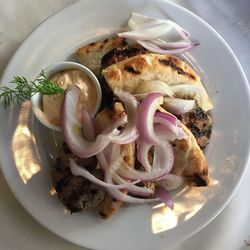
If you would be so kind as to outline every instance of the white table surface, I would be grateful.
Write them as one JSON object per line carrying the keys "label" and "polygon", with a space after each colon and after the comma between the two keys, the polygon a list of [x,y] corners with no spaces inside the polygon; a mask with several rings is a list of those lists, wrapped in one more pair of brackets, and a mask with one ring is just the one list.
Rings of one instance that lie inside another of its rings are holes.
{"label": "white table surface", "polygon": [[[250,166],[238,190],[233,198],[221,214],[217,217],[207,226],[191,238],[176,244],[171,250],[225,250],[246,250],[250,248]],[[15,198],[0,172],[0,250],[82,250],[86,249],[72,244],[58,237],[44,228],[31,217],[23,208]],[[197,14],[215,28],[224,38],[234,51],[241,63],[249,80],[250,80],[250,0],[176,0],[176,2]],[[0,75],[1,75],[10,58],[26,36],[42,21],[47,17],[59,10],[77,1],[75,0],[45,0],[41,1],[37,0],[0,0]]]}

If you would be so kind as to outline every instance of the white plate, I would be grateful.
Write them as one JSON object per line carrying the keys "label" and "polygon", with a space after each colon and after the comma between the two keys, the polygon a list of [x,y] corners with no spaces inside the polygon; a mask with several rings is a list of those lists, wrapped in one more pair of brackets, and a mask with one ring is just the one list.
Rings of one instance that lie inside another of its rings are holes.
{"label": "white plate", "polygon": [[23,43],[10,62],[2,78],[2,82],[7,82],[15,75],[22,75],[33,78],[39,73],[40,69],[58,61],[75,59],[73,55],[77,47],[113,33],[126,24],[131,12],[137,12],[161,18],[171,18],[184,26],[201,45],[185,55],[186,59],[196,66],[199,71],[212,98],[215,108],[213,112],[214,125],[212,138],[206,153],[209,163],[209,172],[213,181],[211,187],[196,189],[188,189],[175,195],[175,214],[163,207],[139,206],[125,206],[111,219],[107,221],[100,220],[92,211],[80,214],[65,214],[64,209],[56,197],[50,194],[51,181],[50,176],[51,153],[53,156],[54,148],[53,133],[38,123],[31,111],[28,102],[20,113],[19,107],[14,106],[7,110],[0,108],[0,155],[2,170],[9,185],[13,192],[30,214],[46,227],[60,236],[79,245],[97,249],[163,249],[174,242],[182,240],[198,231],[213,219],[224,207],[230,199],[238,186],[249,161],[250,142],[249,125],[250,104],[249,99],[249,88],[246,78],[238,61],[226,43],[211,27],[198,17],[185,9],[166,1],[120,0],[107,0],[103,1],[93,0],[78,1],[77,3],[59,12],[42,23]]}

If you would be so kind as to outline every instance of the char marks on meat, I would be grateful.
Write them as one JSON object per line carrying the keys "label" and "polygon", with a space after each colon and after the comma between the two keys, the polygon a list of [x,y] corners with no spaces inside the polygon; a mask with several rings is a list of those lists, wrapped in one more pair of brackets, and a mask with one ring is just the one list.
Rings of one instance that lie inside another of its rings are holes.
{"label": "char marks on meat", "polygon": [[70,170],[69,165],[69,159],[72,158],[80,165],[85,167],[89,171],[97,177],[101,179],[103,172],[95,167],[97,163],[94,157],[86,159],[81,159],[73,155],[64,143],[63,148],[63,154],[58,158],[55,166],[51,174],[52,176],[52,182],[57,194],[58,198],[63,204],[71,213],[78,212],[90,207],[95,207],[104,199],[105,193],[105,189],[89,181],[83,177],[79,176],[73,176]]}
{"label": "char marks on meat", "polygon": [[204,110],[199,107],[196,107],[188,112],[178,116],[182,123],[186,125],[191,131],[195,137],[200,148],[203,149],[208,145],[212,130],[212,120],[208,114]]}

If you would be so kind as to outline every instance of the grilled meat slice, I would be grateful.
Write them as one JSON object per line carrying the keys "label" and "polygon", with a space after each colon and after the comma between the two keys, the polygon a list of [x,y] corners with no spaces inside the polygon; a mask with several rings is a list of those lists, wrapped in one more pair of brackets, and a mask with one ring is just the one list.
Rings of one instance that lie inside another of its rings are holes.
{"label": "grilled meat slice", "polygon": [[70,170],[69,165],[69,159],[72,158],[80,165],[85,167],[87,169],[98,178],[102,177],[103,174],[101,170],[96,168],[97,163],[94,157],[87,159],[81,159],[73,155],[68,148],[64,145],[64,151],[62,155],[58,158],[54,169],[51,174],[52,176],[52,183],[57,193],[58,198],[67,209],[72,213],[81,211],[90,207],[96,207],[104,198],[105,193],[105,189],[89,181],[83,177],[79,176],[73,176]]}
{"label": "grilled meat slice", "polygon": [[190,111],[178,116],[182,123],[189,128],[192,133],[196,139],[197,142],[201,149],[203,149],[208,145],[212,130],[212,120],[210,116],[204,110],[199,107],[195,107],[194,109],[190,110]]}

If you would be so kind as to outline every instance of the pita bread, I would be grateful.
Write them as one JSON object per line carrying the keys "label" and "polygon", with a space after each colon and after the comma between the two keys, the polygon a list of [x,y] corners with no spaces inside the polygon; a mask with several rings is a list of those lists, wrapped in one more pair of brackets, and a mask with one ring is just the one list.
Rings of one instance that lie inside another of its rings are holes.
{"label": "pita bread", "polygon": [[99,76],[100,72],[101,64],[101,60],[104,55],[109,51],[113,49],[121,46],[125,44],[125,39],[120,37],[111,37],[113,38],[104,39],[87,45],[80,48],[76,51],[76,56],[80,63],[87,67],[92,71],[93,71],[96,76]]}
{"label": "pita bread", "polygon": [[194,136],[190,131],[185,125],[181,124],[181,126],[185,132],[189,137],[186,139],[175,141],[173,144],[175,159],[174,165],[172,171],[172,173],[183,177],[187,183],[187,184],[197,186],[204,186],[208,185],[209,180],[208,173],[208,165],[207,161]]}
{"label": "pita bread", "polygon": [[[193,85],[199,87],[202,91],[202,98],[198,98],[197,101],[199,106],[206,111],[212,109],[212,104],[208,95],[201,82],[200,78],[196,72],[186,63],[178,58],[171,55],[164,55],[148,53],[150,54],[146,54],[138,55],[109,66],[101,72],[112,91],[116,88],[125,90],[133,94],[138,86],[143,83],[149,81],[155,80],[159,80],[165,82],[168,86],[175,85],[188,84]],[[183,94],[178,93],[179,97],[181,98]],[[186,94],[183,97],[185,99]]]}

